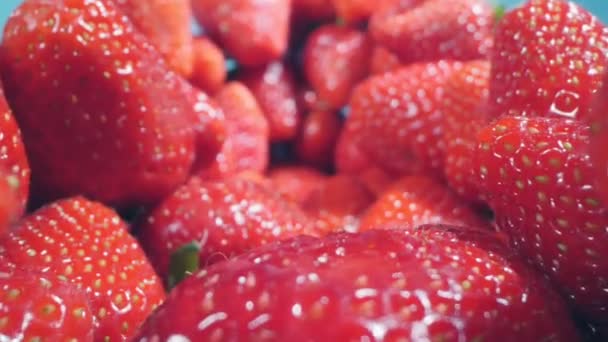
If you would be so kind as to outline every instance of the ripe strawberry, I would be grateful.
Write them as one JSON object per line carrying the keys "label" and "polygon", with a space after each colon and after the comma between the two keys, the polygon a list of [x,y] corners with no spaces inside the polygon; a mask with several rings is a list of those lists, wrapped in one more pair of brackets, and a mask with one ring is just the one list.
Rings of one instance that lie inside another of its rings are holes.
{"label": "ripe strawberry", "polygon": [[298,90],[297,95],[297,102],[299,110],[304,113],[307,113],[315,111],[330,111],[329,105],[323,102],[315,91],[307,85],[305,85]]}
{"label": "ripe strawberry", "polygon": [[347,103],[352,89],[358,82],[368,75],[371,55],[372,43],[365,33],[350,28],[333,25],[325,25],[315,30],[307,40],[304,52],[304,71],[306,78],[318,95],[321,101],[328,104],[333,109],[338,109]]}
{"label": "ripe strawberry", "polygon": [[21,128],[32,168],[35,196],[44,200],[75,194],[80,194],[121,206],[156,202],[187,177],[195,158],[212,160],[221,145],[211,145],[221,134],[215,131],[219,118],[208,113],[212,106],[200,100],[186,82],[168,69],[158,54],[110,0],[62,0],[58,1],[26,0],[7,23],[1,51],[6,92]]}
{"label": "ripe strawberry", "polygon": [[264,67],[246,71],[239,79],[253,92],[268,120],[270,127],[270,135],[272,142],[290,140],[296,137],[301,121],[300,115],[297,104],[297,92],[294,77],[286,65],[280,62],[273,62]]}
{"label": "ripe strawberry", "polygon": [[372,158],[363,150],[359,132],[361,129],[357,121],[349,118],[345,123],[336,144],[334,163],[338,173],[348,173],[350,174],[360,172],[374,165]]}
{"label": "ripe strawberry", "polygon": [[341,129],[342,124],[339,115],[333,112],[321,111],[316,111],[308,114],[302,126],[302,130],[297,141],[297,154],[301,161],[322,168],[326,168],[333,162],[334,156],[334,151]]}
{"label": "ripe strawberry", "polygon": [[193,40],[191,28],[191,19],[192,13],[189,0],[113,0],[133,23],[150,41],[164,57],[168,65],[176,72],[186,77],[191,76],[193,69]]}
{"label": "ripe strawberry", "polygon": [[391,185],[366,212],[361,219],[360,230],[381,229],[392,229],[396,228],[413,229],[426,224],[446,224],[462,226],[483,227],[487,225],[476,215],[476,213],[464,203],[446,187],[430,178],[422,176],[408,176]]}
{"label": "ripe strawberry", "polygon": [[331,3],[331,0],[292,0],[292,15],[297,19],[310,21],[311,20],[322,20],[331,19],[335,14],[335,10]]}
{"label": "ripe strawberry", "polygon": [[152,311],[164,300],[165,294],[160,281],[134,238],[129,235],[126,225],[114,211],[100,204],[77,197],[59,201],[44,207],[20,221],[13,231],[0,240],[0,252],[16,265],[71,281],[76,286],[85,290],[91,305],[92,312],[96,317],[95,340],[126,341]]}
{"label": "ripe strawberry", "polygon": [[201,341],[271,340],[290,341],[402,341],[417,340],[440,341],[540,341],[546,339],[557,341],[577,341],[578,336],[564,304],[543,278],[516,257],[492,232],[448,227],[428,227],[415,231],[372,231],[360,234],[339,233],[322,239],[301,237],[255,250],[235,259],[203,269],[176,287],[165,303],[146,323],[135,341],[167,340],[179,336],[182,340]]}
{"label": "ripe strawberry", "polygon": [[490,114],[494,118],[504,115],[539,117],[557,117],[586,120],[589,114],[592,95],[601,86],[602,72],[608,64],[608,29],[596,18],[580,6],[570,1],[552,0],[531,0],[521,7],[507,13],[498,24],[496,31],[496,45],[492,57],[491,103]]}
{"label": "ripe strawberry", "polygon": [[[94,316],[91,311],[86,293],[82,290],[64,280],[54,276],[37,274],[20,270],[7,273],[0,272],[0,340],[5,341],[93,341]],[[4,268],[1,264],[0,269]]]}
{"label": "ripe strawberry", "polygon": [[441,174],[443,170],[444,144],[442,139],[444,122],[444,114],[441,108],[443,99],[444,85],[446,81],[454,71],[461,69],[462,64],[458,62],[442,61],[438,62],[414,64],[393,72],[372,77],[361,83],[354,91],[350,103],[349,124],[360,142],[360,147],[382,167],[388,171],[399,174],[429,173]]}
{"label": "ripe strawberry", "polygon": [[332,0],[333,5],[336,10],[337,16],[341,19],[348,24],[356,23],[366,21],[372,14],[378,5],[378,3],[374,1],[364,0]]}
{"label": "ripe strawberry", "polygon": [[268,176],[272,187],[274,189],[286,198],[300,205],[302,205],[314,190],[321,186],[327,177],[326,175],[315,169],[306,167],[287,166],[285,167],[276,168],[270,171]]}
{"label": "ripe strawberry", "polygon": [[486,126],[486,114],[489,93],[490,63],[486,61],[480,60],[466,63],[462,70],[454,73],[446,83],[444,96],[443,109],[445,116],[445,130],[443,136],[445,147],[445,167],[444,174],[451,188],[462,197],[470,201],[481,202],[473,162],[477,145],[476,135]]}
{"label": "ripe strawberry", "polygon": [[608,327],[608,320],[605,314],[608,309],[608,264],[605,247],[608,242],[608,208],[601,206],[596,188],[593,183],[593,170],[588,153],[590,142],[589,126],[574,121],[552,118],[504,117],[480,133],[478,139],[479,147],[476,153],[475,169],[478,173],[478,184],[487,197],[491,208],[495,211],[497,226],[511,237],[518,249],[546,274],[587,318]]}
{"label": "ripe strawberry", "polygon": [[379,167],[369,167],[357,174],[360,182],[373,194],[378,197],[386,191],[394,181],[393,177],[385,172]]}
{"label": "ripe strawberry", "polygon": [[593,140],[591,146],[591,156],[596,172],[598,190],[602,196],[604,205],[608,204],[608,149],[605,148],[608,146],[608,71],[604,78],[603,88],[596,96],[596,100],[593,113],[591,119],[591,125],[593,134]]}
{"label": "ripe strawberry", "polygon": [[186,244],[195,242],[200,248],[199,258],[202,266],[230,258],[258,246],[304,233],[311,233],[308,218],[296,205],[286,201],[271,188],[242,177],[235,177],[216,182],[206,182],[196,178],[191,179],[187,184],[179,188],[150,213],[140,227],[141,241],[157,271],[163,276],[168,274],[170,255]]}
{"label": "ripe strawberry", "polygon": [[357,231],[359,222],[359,215],[373,203],[375,197],[357,177],[349,175],[337,175],[327,179],[316,188],[303,203],[303,208],[315,221],[316,230],[322,234],[339,231],[343,230],[353,232]]}
{"label": "ripe strawberry", "polygon": [[21,136],[21,132],[5,99],[2,85],[0,85],[0,186],[2,189],[0,193],[2,197],[0,207],[2,207],[0,215],[0,235],[6,227],[6,224],[22,215],[25,210],[28,198],[30,181],[30,168]]}
{"label": "ripe strawberry", "polygon": [[287,0],[194,0],[192,3],[195,17],[205,29],[208,34],[218,40],[227,51],[231,55],[240,63],[247,66],[260,66],[280,58],[286,52],[288,43],[289,23],[291,2]]}
{"label": "ripe strawberry", "polygon": [[402,64],[398,56],[386,48],[380,45],[376,45],[373,49],[370,64],[370,70],[371,74],[380,74],[398,69],[402,66]]}
{"label": "ripe strawberry", "polygon": [[201,177],[208,179],[220,178],[223,176],[248,170],[252,171],[265,172],[269,162],[269,130],[268,123],[255,98],[248,88],[238,82],[232,82],[227,84],[216,94],[215,99],[224,112],[228,127],[228,135],[221,153],[217,157],[214,164],[203,171]]}
{"label": "ripe strawberry", "polygon": [[391,5],[383,7],[374,14],[370,22],[370,31],[375,41],[386,47],[397,54],[403,63],[440,60],[441,59],[472,60],[487,56],[492,46],[493,12],[485,0],[435,0],[413,1],[392,1]]}
{"label": "ripe strawberry", "polygon": [[206,37],[194,38],[193,45],[193,56],[194,62],[192,75],[190,81],[197,87],[211,94],[213,94],[219,90],[225,82],[227,78],[227,73],[225,57],[221,49],[212,41]]}

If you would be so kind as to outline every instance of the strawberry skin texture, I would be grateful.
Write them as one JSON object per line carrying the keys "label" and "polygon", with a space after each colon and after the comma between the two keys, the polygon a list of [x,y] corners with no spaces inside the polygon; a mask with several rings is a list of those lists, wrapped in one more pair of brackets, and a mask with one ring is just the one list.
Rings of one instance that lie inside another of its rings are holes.
{"label": "strawberry skin texture", "polygon": [[247,70],[239,77],[240,81],[247,85],[254,95],[267,118],[270,126],[270,137],[272,142],[293,140],[297,136],[301,122],[301,116],[298,106],[296,84],[292,72],[285,64],[275,61],[263,67]]}
{"label": "strawberry skin texture", "polygon": [[457,194],[466,199],[473,202],[481,203],[482,199],[479,192],[473,162],[477,145],[476,135],[486,126],[486,112],[488,103],[490,71],[491,67],[489,61],[479,60],[466,63],[462,70],[454,73],[447,82],[445,88],[443,109],[445,113],[445,130],[443,136],[445,147],[445,157],[444,174],[449,185]]}
{"label": "strawberry skin texture", "polygon": [[14,183],[14,176],[9,172],[3,169],[0,169],[0,236],[7,232],[11,224],[18,219],[22,210],[18,198],[18,183]]}
{"label": "strawberry skin texture", "polygon": [[443,138],[444,114],[441,109],[445,83],[454,71],[462,69],[462,62],[440,61],[439,62],[415,64],[401,68],[394,72],[371,77],[359,84],[353,93],[350,103],[350,114],[348,120],[357,137],[360,142],[359,146],[382,167],[389,172],[398,174],[425,173],[431,172],[439,175],[443,172],[444,147]]}
{"label": "strawberry skin texture", "polygon": [[206,182],[194,177],[185,185],[179,188],[146,217],[140,226],[141,242],[158,272],[163,276],[167,275],[170,255],[185,244],[194,242],[200,245],[200,265],[207,265],[230,258],[262,245],[301,234],[313,234],[309,220],[296,204],[288,202],[272,189],[258,182],[241,177],[233,177],[215,182]]}
{"label": "strawberry skin texture", "polygon": [[268,175],[268,178],[273,188],[286,198],[300,205],[302,205],[309,197],[311,193],[321,186],[327,177],[327,176],[316,169],[308,167],[296,166],[285,166],[271,170]]}
{"label": "strawberry skin texture", "polygon": [[355,29],[333,25],[327,25],[317,28],[308,38],[304,52],[304,71],[306,78],[321,100],[332,109],[338,109],[347,103],[352,89],[357,83],[368,75],[371,55],[372,45],[371,41],[366,34]]}
{"label": "strawberry skin texture", "polygon": [[185,77],[189,77],[193,70],[193,40],[191,28],[191,22],[192,12],[189,0],[113,0],[133,23],[150,41],[165,58],[168,65],[175,71]]}
{"label": "strawberry skin texture", "polygon": [[21,267],[68,280],[79,288],[86,291],[95,320],[95,341],[103,341],[106,337],[111,341],[127,341],[152,311],[164,300],[165,294],[161,282],[135,239],[129,235],[126,225],[114,211],[98,203],[76,197],[55,202],[42,208],[20,221],[13,230],[0,241],[0,253],[5,255],[8,260]]}
{"label": "strawberry skin texture", "polygon": [[591,147],[591,156],[596,172],[598,190],[602,196],[604,205],[608,204],[608,149],[605,148],[608,146],[608,71],[605,75],[602,90],[597,94],[593,113],[591,119],[591,124],[593,136]]}
{"label": "strawberry skin texture", "polygon": [[425,1],[394,1],[390,4],[382,7],[375,13],[370,22],[370,31],[374,40],[397,54],[403,63],[407,63],[438,60],[443,59],[468,60],[481,58],[488,55],[492,45],[493,11],[485,0],[427,0]]}
{"label": "strawberry skin texture", "polygon": [[289,20],[291,13],[291,0],[194,0],[192,4],[195,17],[210,36],[219,41],[221,46],[242,65],[249,66],[261,66],[280,58],[287,51],[289,30]]}
{"label": "strawberry skin texture", "polygon": [[376,45],[373,49],[370,64],[370,73],[373,75],[380,74],[398,69],[402,64],[398,56],[391,51],[381,45]]}
{"label": "strawberry skin texture", "polygon": [[491,105],[489,112],[493,119],[505,115],[540,117],[557,117],[584,120],[589,119],[591,96],[601,85],[603,71],[608,63],[608,29],[596,18],[584,9],[571,1],[545,0],[531,0],[521,7],[507,13],[496,26],[496,45],[492,56]]}
{"label": "strawberry skin texture", "polygon": [[215,155],[221,146],[210,145],[222,135],[215,130],[222,125],[220,118],[212,117],[207,112],[211,105],[202,102],[187,82],[168,69],[162,58],[111,1],[64,0],[58,1],[28,0],[19,7],[7,24],[1,50],[6,93],[22,131],[32,170],[35,195],[42,201],[78,194],[118,206],[154,203],[186,179],[196,158],[203,158],[205,154]]}
{"label": "strawberry skin texture", "polygon": [[360,172],[370,167],[373,167],[375,163],[369,155],[365,152],[361,146],[362,142],[360,140],[361,122],[349,118],[344,124],[335,147],[334,165],[338,173],[347,173],[351,174]]}
{"label": "strawberry skin texture", "polygon": [[[3,198],[2,203],[3,213],[2,215],[6,214],[6,223],[21,216],[24,212],[27,204],[30,184],[30,169],[24,145],[22,139],[21,132],[5,98],[2,85],[0,85],[0,134],[2,138],[0,141],[0,175],[2,187],[6,191],[1,191]],[[3,224],[0,228],[0,235],[5,226]]]}
{"label": "strawberry skin texture", "polygon": [[495,341],[538,341],[548,338],[557,341],[577,341],[578,337],[562,301],[541,277],[522,262],[491,233],[476,230],[464,231],[447,227],[428,227],[415,232],[395,231],[372,231],[360,234],[339,233],[322,239],[300,237],[253,251],[235,259],[212,266],[195,274],[176,287],[165,303],[146,323],[135,341],[165,340],[175,335],[191,341],[239,341],[243,340],[318,341],[398,341],[402,340],[455,341],[475,341],[481,339]]}
{"label": "strawberry skin texture", "polygon": [[18,270],[7,273],[0,273],[0,340],[7,341],[40,341],[44,340],[61,341],[93,341],[94,316],[91,311],[86,293],[67,281],[56,277]]}
{"label": "strawberry skin texture", "polygon": [[446,187],[430,178],[422,176],[409,176],[401,179],[390,186],[366,212],[362,217],[359,229],[363,231],[373,229],[393,229],[398,228],[413,229],[426,224],[447,224],[461,226],[483,227],[488,226],[476,214],[476,213]]}
{"label": "strawberry skin texture", "polygon": [[330,166],[334,158],[334,151],[342,126],[342,121],[337,113],[325,111],[316,111],[308,114],[303,123],[301,132],[296,144],[296,149],[299,159],[305,163],[322,168],[326,168]]}
{"label": "strawberry skin texture", "polygon": [[605,246],[608,242],[608,210],[600,204],[597,191],[593,183],[594,175],[588,152],[590,143],[590,131],[588,126],[577,122],[555,118],[504,117],[481,132],[478,137],[479,146],[475,163],[480,189],[486,194],[490,207],[495,211],[497,227],[509,235],[520,252],[541,269],[551,279],[578,310],[597,323],[607,326],[606,311],[608,307],[608,265]]}
{"label": "strawberry skin texture", "polygon": [[378,5],[378,3],[374,1],[362,0],[332,0],[333,5],[336,11],[338,18],[342,19],[345,23],[350,24],[361,22],[367,20],[372,14]]}
{"label": "strawberry skin texture", "polygon": [[335,10],[332,5],[331,0],[292,0],[292,14],[296,20],[304,20],[308,21],[313,20],[320,20],[331,19],[335,14]]}
{"label": "strawberry skin texture", "polygon": [[210,94],[215,94],[224,84],[227,78],[226,59],[220,47],[207,37],[194,38],[193,45],[193,71],[190,80],[193,85]]}

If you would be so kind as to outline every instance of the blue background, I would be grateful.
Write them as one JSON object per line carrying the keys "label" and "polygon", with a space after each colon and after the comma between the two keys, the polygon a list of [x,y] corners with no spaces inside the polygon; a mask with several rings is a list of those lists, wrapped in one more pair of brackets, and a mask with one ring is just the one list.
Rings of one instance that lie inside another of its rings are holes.
{"label": "blue background", "polygon": [[[602,19],[604,23],[608,24],[608,1],[604,0],[580,0],[576,1],[581,4],[586,8]],[[22,0],[0,0],[0,26],[3,27],[6,19],[10,13]],[[513,6],[523,2],[522,0],[498,0],[494,2],[506,4],[504,5]]]}

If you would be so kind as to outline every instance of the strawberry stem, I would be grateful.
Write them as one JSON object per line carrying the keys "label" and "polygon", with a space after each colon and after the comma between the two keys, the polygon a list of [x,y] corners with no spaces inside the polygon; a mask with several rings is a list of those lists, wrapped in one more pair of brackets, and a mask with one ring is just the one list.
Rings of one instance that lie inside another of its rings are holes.
{"label": "strawberry stem", "polygon": [[497,5],[494,9],[494,20],[495,24],[501,21],[503,17],[504,17],[507,11],[507,10],[506,6],[502,5]]}
{"label": "strawberry stem", "polygon": [[168,288],[169,290],[173,288],[182,281],[199,269],[199,258],[200,248],[198,244],[194,242],[183,245],[171,255],[170,260],[168,281]]}

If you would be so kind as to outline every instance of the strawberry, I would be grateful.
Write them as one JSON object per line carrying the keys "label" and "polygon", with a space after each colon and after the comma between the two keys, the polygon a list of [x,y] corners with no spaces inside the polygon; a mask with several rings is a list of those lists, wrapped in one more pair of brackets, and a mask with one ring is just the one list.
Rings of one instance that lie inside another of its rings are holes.
{"label": "strawberry", "polygon": [[360,147],[380,166],[391,173],[404,174],[427,172],[438,174],[442,173],[444,145],[442,138],[444,122],[444,114],[441,109],[445,83],[454,71],[463,68],[460,62],[441,61],[439,62],[414,64],[390,73],[374,76],[361,83],[354,91],[350,103],[350,113],[347,125],[353,130]]}
{"label": "strawberry", "polygon": [[215,162],[211,167],[203,171],[203,178],[220,178],[224,175],[248,170],[264,172],[268,166],[269,158],[269,130],[268,123],[255,98],[248,88],[238,82],[232,82],[227,84],[216,94],[215,99],[223,110],[227,121],[228,135],[224,146],[221,152],[217,157]]}
{"label": "strawberry", "polygon": [[552,0],[531,0],[521,7],[507,13],[498,24],[496,31],[496,44],[492,57],[491,102],[490,115],[495,118],[505,115],[540,117],[556,117],[585,120],[589,117],[592,95],[601,85],[602,73],[608,63],[608,29],[596,18],[580,6],[570,1]]}
{"label": "strawberry", "polygon": [[199,258],[201,265],[207,265],[233,257],[253,248],[264,244],[304,233],[311,233],[307,216],[295,205],[286,201],[272,189],[257,182],[241,177],[234,177],[215,182],[205,182],[195,177],[178,189],[147,216],[140,226],[141,241],[157,271],[163,276],[168,275],[170,256],[185,244],[196,243],[200,249]]}
{"label": "strawberry", "polygon": [[298,107],[300,111],[306,113],[314,111],[326,111],[330,110],[328,105],[321,100],[316,92],[312,88],[306,85],[297,90],[297,101]]}
{"label": "strawberry", "polygon": [[349,175],[336,175],[325,180],[316,190],[312,191],[308,198],[304,201],[303,206],[304,210],[315,220],[316,229],[321,233],[327,233],[344,230],[353,232],[358,229],[358,221],[359,215],[373,203],[375,197],[357,177]]}
{"label": "strawberry", "polygon": [[376,45],[373,49],[370,64],[370,73],[375,75],[376,74],[380,74],[398,69],[402,64],[398,56],[391,51],[384,47],[380,45]]}
{"label": "strawberry", "polygon": [[302,126],[302,130],[298,139],[296,148],[297,154],[300,160],[306,163],[323,168],[327,168],[333,162],[334,156],[334,149],[340,133],[342,124],[339,116],[335,112],[320,111],[316,111],[308,114]]}
{"label": "strawberry", "polygon": [[363,150],[362,144],[359,133],[360,129],[359,123],[352,119],[347,119],[339,136],[336,145],[334,163],[338,173],[356,173],[373,166],[374,162],[370,156]]}
{"label": "strawberry", "polygon": [[191,19],[192,13],[189,0],[113,0],[133,23],[150,41],[164,57],[168,65],[178,73],[186,77],[191,75],[193,68],[193,39],[191,29]]}
{"label": "strawberry", "polygon": [[422,176],[409,176],[401,179],[390,186],[366,212],[361,219],[360,230],[404,228],[413,229],[426,224],[446,224],[462,226],[485,227],[486,225],[474,212],[447,188],[430,178]]}
{"label": "strawberry", "polygon": [[377,2],[366,0],[332,0],[333,5],[336,10],[337,16],[346,23],[349,24],[365,21],[370,17],[377,6]]}
{"label": "strawberry", "polygon": [[94,316],[91,311],[86,293],[72,284],[57,277],[18,270],[8,273],[0,272],[0,341],[40,341],[44,340],[63,341],[93,341]]}
{"label": "strawberry", "polygon": [[195,341],[235,341],[239,340],[316,341],[540,341],[546,339],[557,341],[578,341],[578,336],[564,304],[543,278],[516,257],[492,232],[448,227],[428,227],[417,231],[372,231],[360,234],[339,233],[322,239],[301,237],[255,250],[235,259],[209,267],[188,278],[172,291],[166,303],[146,322],[135,342],[176,339]]}
{"label": "strawberry", "polygon": [[473,165],[477,143],[476,136],[486,125],[486,112],[489,94],[490,62],[482,60],[466,63],[462,70],[454,73],[447,82],[445,88],[443,107],[445,114],[445,129],[443,137],[445,146],[445,176],[449,184],[456,193],[465,199],[476,202],[481,202]]}
{"label": "strawberry", "polygon": [[194,61],[193,70],[190,80],[194,85],[207,92],[212,94],[218,91],[226,81],[227,77],[226,61],[222,50],[212,41],[206,37],[194,38],[193,45],[193,57]]}
{"label": "strawberry", "polygon": [[477,59],[488,55],[492,45],[493,11],[485,0],[418,0],[404,1],[396,0],[386,6],[382,6],[372,17],[370,23],[370,31],[375,41],[386,47],[397,54],[403,63],[407,63],[447,59],[466,60]]}
{"label": "strawberry", "polygon": [[297,19],[314,20],[320,20],[331,19],[335,15],[335,11],[332,5],[331,0],[292,0],[292,12],[293,16]]}
{"label": "strawberry", "polygon": [[5,255],[8,260],[21,267],[69,280],[79,288],[84,289],[91,304],[92,313],[96,316],[95,340],[126,341],[146,318],[164,299],[165,295],[160,281],[134,238],[130,236],[126,225],[114,211],[98,203],[76,197],[56,202],[42,208],[20,221],[13,231],[0,240],[0,253]]}
{"label": "strawberry", "polygon": [[270,126],[270,137],[273,142],[289,140],[294,139],[297,135],[301,119],[297,104],[297,92],[294,77],[286,65],[280,62],[273,62],[264,67],[248,70],[238,79],[250,88],[267,118]]}
{"label": "strawberry", "polygon": [[596,100],[593,113],[591,119],[591,125],[593,134],[593,140],[591,146],[591,155],[596,171],[598,190],[602,195],[604,205],[608,204],[608,151],[605,146],[608,146],[608,71],[604,78],[604,85],[602,89],[596,96]]}
{"label": "strawberry", "polygon": [[28,198],[30,181],[30,169],[22,139],[20,130],[6,101],[3,90],[2,85],[0,86],[0,185],[2,198],[0,200],[0,235],[6,227],[6,224],[19,217],[25,210]]}
{"label": "strawberry", "polygon": [[272,188],[288,199],[298,204],[302,205],[307,200],[311,193],[321,185],[327,177],[326,175],[315,169],[306,167],[290,166],[276,168],[270,171],[268,176],[271,183]]}
{"label": "strawberry", "polygon": [[393,177],[382,170],[381,168],[372,166],[365,169],[357,174],[359,181],[373,194],[378,197],[386,191],[394,181]]}
{"label": "strawberry", "polygon": [[478,134],[479,147],[476,152],[475,169],[478,175],[478,183],[495,213],[497,226],[510,236],[519,251],[542,270],[553,281],[576,308],[591,320],[608,327],[608,320],[605,314],[608,309],[608,277],[608,264],[605,247],[608,242],[608,208],[600,205],[598,193],[593,183],[593,170],[588,152],[590,144],[590,130],[585,124],[558,118],[504,117]]}
{"label": "strawberry", "polygon": [[241,64],[248,66],[260,66],[279,58],[286,52],[288,43],[289,24],[291,0],[194,0],[192,4],[195,17],[205,29],[208,34],[218,40],[227,51],[231,55]]}
{"label": "strawberry", "polygon": [[370,40],[365,33],[350,28],[333,25],[327,25],[317,28],[308,38],[304,52],[304,72],[307,79],[322,101],[326,103],[333,109],[338,109],[347,103],[352,89],[358,82],[368,75],[372,45]]}
{"label": "strawberry", "polygon": [[221,144],[214,144],[220,135],[221,119],[209,113],[212,106],[201,100],[187,82],[169,70],[160,56],[111,1],[101,0],[27,0],[17,10],[7,24],[0,53],[6,92],[22,131],[30,160],[36,197],[43,201],[73,194],[84,194],[92,198],[119,206],[154,203],[186,179],[196,158],[212,160]]}

